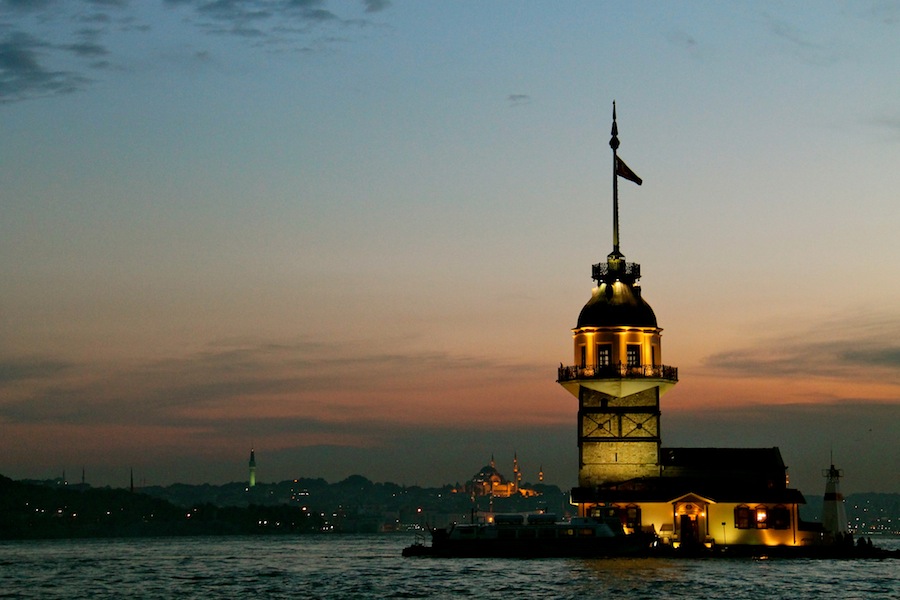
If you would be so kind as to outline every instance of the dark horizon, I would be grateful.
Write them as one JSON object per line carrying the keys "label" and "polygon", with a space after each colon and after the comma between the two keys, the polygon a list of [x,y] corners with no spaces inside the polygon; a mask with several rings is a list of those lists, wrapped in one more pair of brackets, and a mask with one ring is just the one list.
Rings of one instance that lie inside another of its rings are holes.
{"label": "dark horizon", "polygon": [[[884,405],[861,407],[853,405],[832,405],[825,410],[819,405],[778,406],[777,410],[760,406],[756,415],[742,408],[703,414],[663,407],[663,447],[778,447],[789,470],[790,484],[806,494],[818,494],[825,484],[821,471],[829,467],[831,458],[846,473],[841,485],[846,492],[900,493],[900,475],[895,471],[879,472],[876,467],[892,463],[898,448],[893,442],[893,429],[884,425],[899,417],[900,407]],[[393,445],[373,454],[370,449],[322,446],[269,451],[262,439],[255,444],[257,481],[281,481],[302,477],[335,481],[359,474],[373,481],[386,481],[406,485],[437,486],[465,481],[490,461],[493,454],[499,472],[510,477],[513,457],[517,455],[524,480],[537,483],[538,468],[544,470],[545,482],[566,489],[576,486],[577,475],[574,433],[571,426],[510,431],[456,431],[413,429],[393,433]],[[220,461],[214,475],[205,478],[192,475],[211,463],[187,456],[171,460],[166,471],[140,464],[98,467],[85,464],[86,483],[127,487],[132,468],[135,484],[168,485],[173,483],[218,484],[247,480],[250,445],[231,451],[232,462]],[[67,466],[54,470],[6,470],[5,475],[20,479],[53,479],[65,472],[70,482],[80,480],[82,466]],[[748,419],[766,426],[754,429],[744,426]],[[419,449],[423,438],[431,442],[426,450]],[[810,455],[805,449],[818,447],[820,454]],[[404,463],[406,471],[396,468]]]}

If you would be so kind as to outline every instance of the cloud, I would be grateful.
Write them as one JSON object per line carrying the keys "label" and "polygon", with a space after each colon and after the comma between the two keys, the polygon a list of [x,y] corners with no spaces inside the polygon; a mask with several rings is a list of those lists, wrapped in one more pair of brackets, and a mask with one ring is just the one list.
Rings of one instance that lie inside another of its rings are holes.
{"label": "cloud", "polygon": [[[136,4],[123,0],[0,0],[0,104],[80,91],[93,82],[84,71],[113,66],[119,59],[104,41],[114,27],[124,34],[153,33],[153,25],[139,22]],[[330,9],[324,0],[157,0],[155,6],[182,13],[184,22],[203,32],[233,36],[265,49],[309,52],[328,47],[339,39],[328,28],[364,27],[372,23],[365,15],[384,11],[390,4],[385,0],[361,0],[353,5],[336,4],[343,16]],[[94,28],[84,30],[84,24],[91,24]],[[191,53],[207,51],[194,48]]]}
{"label": "cloud", "polygon": [[900,369],[900,346],[889,346],[885,345],[880,347],[870,347],[855,349],[850,349],[839,352],[839,356],[844,364],[848,364],[852,367],[863,366],[885,367],[893,370]]}
{"label": "cloud", "polygon": [[892,0],[875,0],[874,2],[868,3],[850,3],[844,7],[844,12],[855,16],[882,24],[890,26],[900,23],[900,4]]}
{"label": "cloud", "polygon": [[692,35],[680,30],[672,30],[666,33],[666,38],[668,42],[675,46],[693,53],[697,49],[698,45],[697,41]]}
{"label": "cloud", "polygon": [[900,116],[894,115],[882,115],[871,120],[871,124],[880,130],[885,131],[892,140],[900,140]]}
{"label": "cloud", "polygon": [[[208,33],[229,34],[247,38],[256,38],[257,43],[276,48],[308,49],[310,43],[319,44],[334,40],[332,36],[316,37],[320,27],[331,23],[339,27],[368,25],[370,21],[360,16],[341,17],[335,12],[327,8],[325,0],[162,0],[169,8],[189,11],[186,18],[197,27]],[[365,0],[358,4],[366,14],[384,11],[389,5],[386,1]],[[340,7],[346,10],[346,4]]]}
{"label": "cloud", "polygon": [[[786,462],[790,467],[791,483],[807,494],[821,494],[825,483],[820,477],[821,469],[828,466],[829,452],[834,451],[834,460],[847,474],[847,488],[859,491],[896,491],[900,485],[900,470],[884,471],[883,465],[896,464],[900,457],[900,446],[895,443],[897,425],[900,421],[900,405],[869,402],[865,399],[848,398],[833,402],[771,406],[767,405],[734,407],[718,405],[713,409],[708,408],[681,410],[665,407],[662,413],[663,447],[779,447]],[[562,440],[565,450],[555,465],[567,466],[566,459],[571,460],[574,432],[562,430],[551,439]]]}
{"label": "cloud", "polygon": [[384,10],[388,8],[391,4],[389,0],[363,0],[365,7],[366,12],[371,13],[379,12]]}
{"label": "cloud", "polygon": [[107,49],[103,46],[95,43],[85,42],[79,42],[81,43],[71,44],[64,47],[80,57],[92,57],[103,56],[109,53]]}
{"label": "cloud", "polygon": [[352,413],[373,420],[379,418],[396,419],[396,415],[383,415],[378,398],[391,403],[395,397],[407,396],[418,402],[416,390],[430,386],[452,385],[465,387],[466,382],[519,377],[536,371],[532,364],[503,364],[478,357],[452,356],[441,353],[366,353],[350,359],[340,353],[347,350],[331,344],[303,341],[287,344],[262,343],[221,346],[187,356],[127,366],[77,364],[55,359],[9,359],[0,364],[0,382],[25,382],[13,389],[7,387],[0,408],[0,419],[10,423],[28,424],[153,426],[217,430],[223,422],[276,419],[283,423],[317,423],[346,421]]}
{"label": "cloud", "polygon": [[17,359],[0,360],[0,388],[7,384],[24,381],[42,379],[57,376],[73,366],[70,362],[40,358],[21,358]]}
{"label": "cloud", "polygon": [[524,94],[510,94],[507,98],[508,104],[513,107],[522,105],[530,103],[531,99],[530,95]]}
{"label": "cloud", "polygon": [[704,366],[716,372],[745,377],[834,377],[854,379],[863,371],[870,377],[878,377],[883,383],[900,384],[900,348],[895,341],[900,333],[900,321],[889,314],[880,314],[864,319],[857,317],[850,323],[840,316],[811,328],[792,331],[781,331],[776,335],[764,337],[743,348],[714,354],[704,359]]}
{"label": "cloud", "polygon": [[319,384],[308,358],[286,370],[284,364],[296,353],[304,354],[301,347],[283,348],[263,345],[256,347],[230,348],[132,366],[77,365],[51,360],[30,363],[25,360],[9,360],[1,373],[10,379],[31,379],[35,383],[30,389],[18,394],[18,399],[0,404],[0,415],[13,422],[83,424],[147,424],[177,426],[187,423],[179,413],[181,409],[228,405],[231,401],[304,388],[316,388]]}
{"label": "cloud", "polygon": [[74,92],[82,88],[89,83],[89,79],[77,73],[64,70],[51,70],[42,61],[44,52],[53,47],[48,44],[23,32],[13,32],[0,40],[0,103],[7,103],[30,98]]}
{"label": "cloud", "polygon": [[123,8],[127,6],[128,2],[127,0],[87,0],[88,4],[100,7],[106,7]]}
{"label": "cloud", "polygon": [[[93,81],[80,71],[109,63],[95,59],[109,54],[109,49],[101,42],[113,20],[112,13],[104,11],[114,10],[120,13],[128,4],[118,0],[86,0],[67,2],[52,0],[30,1],[6,0],[0,3],[0,31],[5,32],[0,39],[0,104],[79,91]],[[102,25],[89,29],[82,27],[85,22]],[[80,64],[70,62],[69,56],[85,61]]]}
{"label": "cloud", "polygon": [[791,484],[797,486],[806,494],[821,494],[825,482],[820,477],[821,470],[828,466],[831,453],[836,464],[845,470],[850,488],[859,491],[896,491],[900,485],[900,470],[880,468],[900,462],[900,445],[896,444],[896,432],[900,417],[900,404],[886,404],[858,398],[844,398],[839,401],[795,404],[742,406],[736,407],[720,404],[713,410],[693,410],[663,409],[665,432],[664,447],[780,447],[785,462],[790,466]]}
{"label": "cloud", "polygon": [[825,41],[814,40],[806,33],[784,20],[775,17],[769,14],[764,14],[763,18],[770,32],[783,43],[784,48],[792,55],[803,63],[816,66],[828,66],[836,63],[846,54],[846,48],[836,39]]}
{"label": "cloud", "polygon": [[36,12],[41,11],[50,6],[56,3],[56,0],[0,0],[0,10],[14,12],[12,11],[25,13],[28,12]]}
{"label": "cloud", "polygon": [[[493,451],[519,451],[520,460],[532,450],[534,454],[548,441],[547,430],[570,432],[571,427],[535,414],[544,410],[540,393],[529,394],[544,383],[556,393],[554,384],[546,381],[546,365],[498,361],[489,357],[446,354],[442,352],[378,352],[369,341],[336,343],[299,340],[284,343],[229,341],[183,356],[126,365],[77,363],[57,358],[8,358],[0,363],[0,434],[7,456],[19,456],[31,466],[74,459],[91,464],[146,464],[160,471],[172,455],[199,460],[190,480],[206,481],[233,476],[215,473],[216,465],[229,465],[228,453],[255,442],[268,456],[267,473],[281,472],[281,478],[296,477],[298,463],[333,478],[359,472],[376,477],[433,477],[436,464],[453,473],[464,456],[476,470]],[[571,445],[551,443],[543,461],[549,471],[550,456],[571,455]],[[155,475],[177,481],[186,477],[182,475]]]}

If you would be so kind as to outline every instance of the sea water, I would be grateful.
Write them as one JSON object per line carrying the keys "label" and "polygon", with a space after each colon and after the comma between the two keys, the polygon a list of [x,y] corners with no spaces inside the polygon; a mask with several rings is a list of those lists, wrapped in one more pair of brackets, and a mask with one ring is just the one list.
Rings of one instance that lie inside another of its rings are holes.
{"label": "sea water", "polygon": [[[659,599],[671,598],[710,599],[780,599],[784,598],[849,599],[900,598],[900,560],[714,559],[465,559],[401,558],[401,549],[413,542],[412,536],[398,535],[335,535],[284,537],[217,537],[1,542],[0,547],[0,598],[67,599],[142,598],[276,598],[295,599],[450,598]],[[886,548],[900,548],[900,540],[880,538],[875,545]]]}

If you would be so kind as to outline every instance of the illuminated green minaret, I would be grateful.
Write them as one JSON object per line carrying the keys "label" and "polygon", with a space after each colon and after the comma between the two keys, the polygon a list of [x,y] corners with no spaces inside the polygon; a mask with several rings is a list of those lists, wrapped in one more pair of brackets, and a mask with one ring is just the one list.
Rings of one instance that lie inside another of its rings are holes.
{"label": "illuminated green minaret", "polygon": [[256,483],[256,469],[255,452],[253,448],[251,447],[249,462],[249,487],[255,487]]}

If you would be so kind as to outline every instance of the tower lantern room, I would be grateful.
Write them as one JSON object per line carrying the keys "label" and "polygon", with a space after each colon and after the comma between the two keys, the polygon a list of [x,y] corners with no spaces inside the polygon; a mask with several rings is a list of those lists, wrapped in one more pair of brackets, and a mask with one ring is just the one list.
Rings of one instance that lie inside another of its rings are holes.
{"label": "tower lantern room", "polygon": [[573,360],[570,366],[560,365],[557,382],[578,399],[579,487],[589,487],[660,475],[660,419],[659,396],[677,383],[677,368],[662,365],[661,332],[655,314],[640,292],[640,264],[627,262],[619,247],[618,206],[618,178],[622,177],[640,185],[642,181],[617,155],[619,144],[614,103],[611,145],[613,152],[613,250],[604,261],[593,265],[592,276],[596,283],[590,298],[579,314],[577,325],[573,330]]}

